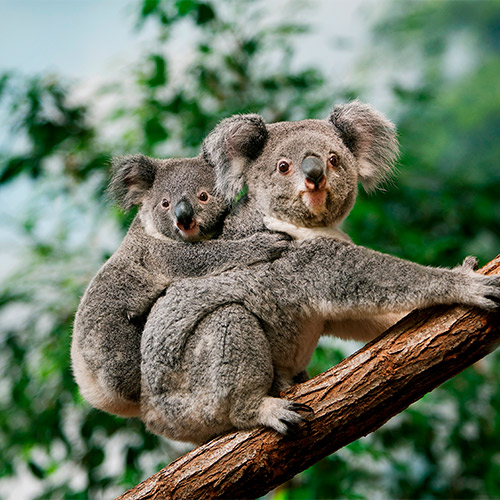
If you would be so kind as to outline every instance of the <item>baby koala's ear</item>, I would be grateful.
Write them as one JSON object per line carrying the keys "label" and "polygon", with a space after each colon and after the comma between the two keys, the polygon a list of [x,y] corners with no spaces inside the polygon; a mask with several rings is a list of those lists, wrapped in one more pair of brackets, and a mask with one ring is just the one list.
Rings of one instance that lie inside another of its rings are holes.
{"label": "baby koala's ear", "polygon": [[215,169],[216,177],[216,190],[231,202],[243,188],[245,181],[245,169],[249,161],[256,159],[264,148],[268,135],[267,127],[262,117],[256,114],[248,114],[246,115],[238,115],[222,120],[208,136],[203,143],[202,150],[205,160]]}
{"label": "baby koala's ear", "polygon": [[155,160],[140,154],[114,158],[112,161],[112,177],[108,189],[111,198],[123,209],[128,210],[134,206],[141,204],[147,191],[152,187],[155,178],[157,165]]}
{"label": "baby koala's ear", "polygon": [[328,119],[334,127],[347,148],[352,152],[358,163],[358,176],[364,187],[368,192],[374,189],[391,175],[394,169],[394,165],[399,155],[399,149],[395,125],[383,115],[370,106],[356,100],[344,105],[335,106]]}

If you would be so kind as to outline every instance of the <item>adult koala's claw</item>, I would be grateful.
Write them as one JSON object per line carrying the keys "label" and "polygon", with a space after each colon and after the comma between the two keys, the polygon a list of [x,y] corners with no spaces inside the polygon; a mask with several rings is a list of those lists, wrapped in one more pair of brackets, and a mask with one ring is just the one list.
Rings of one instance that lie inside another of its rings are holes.
{"label": "adult koala's claw", "polygon": [[284,419],[280,419],[280,422],[286,426],[286,431],[285,435],[292,434],[297,432],[301,422],[291,422]]}
{"label": "adult koala's claw", "polygon": [[492,310],[494,311],[498,311],[500,308],[500,298],[496,296],[492,295],[486,295],[485,298],[496,304],[496,307],[493,307]]}
{"label": "adult koala's claw", "polygon": [[310,414],[310,415],[314,415],[314,410],[309,406],[305,404],[299,403],[292,403],[291,408],[294,411],[303,411]]}
{"label": "adult koala's claw", "polygon": [[308,413],[308,416],[306,417],[301,416],[299,418],[292,420],[285,418],[279,418],[280,422],[286,426],[286,434],[288,434],[297,432],[301,424],[305,423],[308,424],[307,418],[310,416],[314,415],[314,410],[306,404],[298,403],[290,403],[288,409],[298,415],[298,412],[301,411]]}

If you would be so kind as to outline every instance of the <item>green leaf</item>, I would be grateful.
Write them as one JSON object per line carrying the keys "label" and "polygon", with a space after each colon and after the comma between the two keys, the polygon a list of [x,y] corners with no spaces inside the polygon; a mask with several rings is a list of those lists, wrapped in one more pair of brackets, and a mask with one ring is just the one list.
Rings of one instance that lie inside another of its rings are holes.
{"label": "green leaf", "polygon": [[141,17],[145,18],[149,16],[155,12],[158,8],[161,2],[161,0],[144,0],[142,5],[141,16]]}
{"label": "green leaf", "polygon": [[177,8],[177,10],[180,16],[185,16],[193,11],[197,8],[197,1],[195,0],[176,0],[175,4]]}
{"label": "green leaf", "polygon": [[168,133],[159,120],[155,116],[146,122],[145,127],[145,133],[148,141],[152,144],[160,142],[168,138]]}
{"label": "green leaf", "polygon": [[155,54],[149,57],[153,65],[152,76],[147,80],[147,84],[152,88],[166,85],[167,79],[167,66],[165,58],[162,55]]}
{"label": "green leaf", "polygon": [[216,17],[215,11],[211,5],[207,3],[200,3],[197,8],[197,12],[196,21],[200,26],[214,20]]}
{"label": "green leaf", "polygon": [[31,158],[23,157],[13,157],[6,161],[5,166],[1,169],[0,174],[0,183],[5,183],[24,172],[31,174],[33,172]]}
{"label": "green leaf", "polygon": [[46,475],[45,471],[39,466],[34,462],[30,460],[27,464],[30,470],[33,474],[36,477],[40,479],[44,479]]}

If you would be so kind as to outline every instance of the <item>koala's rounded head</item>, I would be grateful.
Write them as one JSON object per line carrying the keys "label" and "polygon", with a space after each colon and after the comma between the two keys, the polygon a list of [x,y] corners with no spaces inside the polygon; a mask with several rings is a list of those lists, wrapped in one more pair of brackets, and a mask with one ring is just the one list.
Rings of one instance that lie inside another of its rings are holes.
{"label": "koala's rounded head", "polygon": [[366,190],[372,190],[390,175],[398,154],[398,145],[394,125],[382,115],[371,107],[358,101],[335,107],[326,119],[268,124],[258,115],[240,115],[223,120],[206,139],[203,145],[203,153],[208,162],[214,166],[217,174],[217,190],[231,201],[246,183],[248,187],[248,196],[263,214],[303,227],[329,227],[338,225],[348,215],[356,199],[358,182],[362,183]]}
{"label": "koala's rounded head", "polygon": [[135,155],[113,159],[113,176],[108,190],[122,208],[128,209],[138,204],[141,223],[148,234],[157,237],[166,237],[186,241],[196,241],[212,237],[221,230],[223,220],[228,210],[228,205],[224,196],[215,193],[215,171],[202,157],[178,159],[155,159],[140,155]]}

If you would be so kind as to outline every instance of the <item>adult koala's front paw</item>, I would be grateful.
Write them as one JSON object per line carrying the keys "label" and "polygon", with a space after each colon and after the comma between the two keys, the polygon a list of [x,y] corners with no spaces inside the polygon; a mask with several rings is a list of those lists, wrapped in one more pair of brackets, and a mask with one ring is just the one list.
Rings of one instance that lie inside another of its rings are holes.
{"label": "adult koala's front paw", "polygon": [[241,259],[248,265],[254,264],[260,262],[268,262],[279,258],[284,251],[289,248],[291,238],[288,236],[281,233],[260,232],[253,235],[246,240],[247,244],[244,250],[245,256]]}
{"label": "adult koala's front paw", "polygon": [[474,256],[467,256],[464,260],[461,266],[462,269],[476,271],[478,268],[478,261],[476,257]]}
{"label": "adult koala's front paw", "polygon": [[461,265],[453,270],[463,275],[465,279],[460,288],[462,302],[466,304],[488,310],[498,310],[500,307],[500,276],[487,276],[474,272],[478,263],[476,258],[472,256],[467,256]]}

